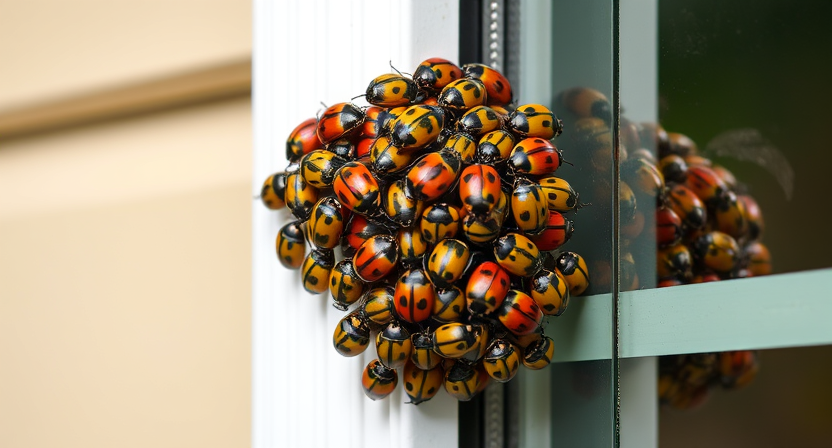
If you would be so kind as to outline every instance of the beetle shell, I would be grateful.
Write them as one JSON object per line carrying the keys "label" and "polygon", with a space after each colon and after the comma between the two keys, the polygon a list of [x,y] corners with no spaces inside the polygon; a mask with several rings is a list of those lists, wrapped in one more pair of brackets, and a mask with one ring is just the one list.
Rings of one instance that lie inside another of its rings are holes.
{"label": "beetle shell", "polygon": [[687,176],[687,165],[682,157],[674,154],[670,154],[660,159],[657,167],[667,182],[682,183],[684,182]]}
{"label": "beetle shell", "polygon": [[421,230],[414,228],[403,228],[397,232],[396,239],[399,252],[399,261],[403,266],[408,267],[415,265],[421,265],[423,258],[427,252],[428,245],[422,237]]}
{"label": "beetle shell", "polygon": [[517,185],[512,193],[511,202],[511,211],[517,225],[520,229],[529,234],[536,234],[542,232],[545,228],[548,217],[548,203],[545,198],[543,188],[536,184],[531,182],[522,182]]}
{"label": "beetle shell", "polygon": [[460,221],[460,216],[457,208],[446,203],[439,203],[427,207],[423,212],[420,221],[420,228],[423,240],[433,245],[446,238],[453,238],[458,232]]}
{"label": "beetle shell", "polygon": [[410,359],[412,364],[420,369],[427,370],[432,369],[440,364],[443,358],[436,353],[433,349],[434,344],[433,339],[433,334],[430,332],[420,332],[411,334],[412,351]]}
{"label": "beetle shell", "polygon": [[532,297],[522,291],[514,290],[509,290],[497,312],[497,316],[500,321],[512,334],[520,336],[534,332],[540,325],[543,319],[543,315],[539,307]]}
{"label": "beetle shell", "polygon": [[374,140],[370,147],[370,161],[372,170],[381,175],[395,173],[404,169],[413,161],[413,152],[404,150],[400,147],[394,146],[391,140],[388,136],[380,136]]}
{"label": "beetle shell", "polygon": [[740,253],[738,243],[730,236],[722,232],[714,231],[701,236],[694,241],[693,246],[693,256],[708,268],[721,273],[726,273],[731,271],[736,267]]}
{"label": "beetle shell", "polygon": [[564,277],[558,271],[543,270],[534,276],[531,283],[530,294],[545,315],[554,316],[559,316],[565,311],[568,305],[570,297],[569,287]]}
{"label": "beetle shell", "polygon": [[467,110],[487,103],[487,93],[484,85],[480,80],[463,78],[452,82],[443,88],[438,97],[438,104],[442,107],[454,110]]}
{"label": "beetle shell", "polygon": [[547,201],[548,209],[563,213],[575,210],[579,207],[579,195],[571,186],[568,182],[563,179],[552,176],[541,178],[538,182],[543,189]]}
{"label": "beetle shell", "polygon": [[305,248],[305,241],[301,225],[302,221],[295,221],[284,225],[279,231],[276,240],[276,250],[278,259],[283,266],[289,269],[296,269],[300,268],[304,260]]}
{"label": "beetle shell", "polygon": [[421,148],[437,140],[442,129],[444,127],[445,117],[444,111],[440,107],[421,105],[416,105],[410,107],[394,121],[390,138],[393,145],[405,150]]}
{"label": "beetle shell", "polygon": [[313,208],[307,223],[307,231],[311,241],[316,247],[326,249],[332,249],[337,246],[343,232],[344,224],[344,217],[340,205],[336,199],[332,197],[324,197],[317,202]]}
{"label": "beetle shell", "polygon": [[301,268],[302,272],[302,279],[303,287],[309,292],[313,294],[321,294],[327,291],[332,268],[334,265],[334,254],[332,250],[326,249],[318,249],[310,252],[305,259]]}
{"label": "beetle shell", "polygon": [[403,374],[404,386],[405,392],[411,401],[407,403],[417,405],[431,399],[440,389],[444,382],[444,372],[441,366],[436,366],[432,369],[428,370],[423,370],[419,368],[412,363],[408,363],[404,368]]}
{"label": "beetle shell", "polygon": [[406,271],[399,278],[396,284],[395,293],[395,299],[394,303],[397,313],[401,319],[411,323],[417,323],[428,319],[432,312],[436,298],[435,291],[424,270],[416,268]]}
{"label": "beetle shell", "polygon": [[335,264],[330,274],[329,289],[334,301],[334,306],[342,311],[346,311],[349,305],[356,302],[362,297],[365,287],[365,283],[356,273],[351,259],[347,258],[342,260]]}
{"label": "beetle shell", "polygon": [[407,191],[418,200],[431,201],[439,198],[455,184],[461,168],[461,158],[456,152],[446,150],[423,155],[409,171],[406,178]]}
{"label": "beetle shell", "polygon": [[596,90],[584,87],[575,87],[565,91],[557,98],[564,108],[579,118],[587,118],[592,117],[604,120],[609,123],[612,117],[612,111],[610,102],[602,93]]}
{"label": "beetle shell", "polygon": [[554,344],[552,339],[547,336],[543,336],[543,337],[526,348],[524,352],[523,362],[524,366],[532,370],[538,370],[548,366],[553,358],[554,352]]}
{"label": "beetle shell", "polygon": [[674,211],[668,208],[663,207],[656,210],[656,236],[657,244],[660,248],[672,246],[680,242],[683,236],[682,221]]}
{"label": "beetle shell", "polygon": [[743,252],[747,262],[747,269],[755,276],[768,275],[772,273],[772,264],[770,252],[765,245],[757,241],[754,241],[744,247]]}
{"label": "beetle shell", "polygon": [[460,401],[469,401],[477,394],[481,384],[481,380],[476,369],[471,367],[463,362],[456,362],[445,372],[444,385],[446,392],[453,397]]}
{"label": "beetle shell", "polygon": [[459,288],[453,285],[443,289],[441,288],[436,290],[436,298],[432,315],[433,319],[441,323],[449,323],[458,321],[461,317],[465,309],[466,305],[465,293]]}
{"label": "beetle shell", "polygon": [[272,175],[267,178],[262,187],[260,196],[263,203],[266,207],[272,210],[279,210],[285,206],[285,196],[287,176],[286,172],[280,172]]}
{"label": "beetle shell", "polygon": [[510,133],[504,130],[495,130],[484,135],[479,141],[477,148],[475,159],[478,163],[493,165],[500,164],[507,161],[516,143],[514,136]]}
{"label": "beetle shell", "polygon": [[562,157],[560,152],[550,141],[540,138],[527,138],[517,143],[509,156],[509,165],[515,172],[524,174],[535,175],[545,175],[554,173],[562,164]]}
{"label": "beetle shell", "polygon": [[589,275],[587,266],[584,258],[574,252],[565,252],[556,259],[556,268],[569,285],[570,294],[576,296],[581,294],[586,290],[589,285]]}
{"label": "beetle shell", "polygon": [[364,112],[359,108],[352,104],[348,103],[338,103],[326,109],[323,113],[317,124],[317,135],[319,139],[323,144],[327,144],[340,138],[348,136],[360,128],[365,118]]}
{"label": "beetle shell", "polygon": [[645,195],[649,197],[660,197],[665,188],[664,177],[653,164],[642,159],[629,159],[621,164],[621,178],[628,183],[630,187],[634,189],[634,192],[640,195]]}
{"label": "beetle shell", "polygon": [[756,201],[751,196],[745,195],[739,195],[737,200],[743,204],[745,211],[745,217],[748,224],[748,238],[751,240],[759,240],[761,237],[765,227],[762,212]]}
{"label": "beetle shell", "polygon": [[295,162],[300,160],[302,156],[314,150],[323,148],[323,144],[317,134],[317,128],[318,124],[316,118],[311,118],[304,121],[295,128],[290,134],[286,143],[286,158],[291,162]]}
{"label": "beetle shell", "polygon": [[413,78],[417,85],[423,89],[434,91],[439,91],[452,82],[463,77],[463,73],[460,67],[445,59],[439,58],[431,58],[424,61],[418,66],[413,75]]}
{"label": "beetle shell", "polygon": [[463,233],[471,242],[480,244],[491,241],[498,237],[502,226],[502,220],[495,217],[493,213],[485,217],[480,217],[473,214],[466,215],[462,222]]}
{"label": "beetle shell", "polygon": [[434,351],[443,357],[455,359],[463,357],[468,352],[477,348],[478,333],[482,328],[455,322],[443,325],[437,328],[433,333]]}
{"label": "beetle shell", "polygon": [[398,376],[395,370],[386,367],[377,359],[375,359],[366,366],[362,375],[362,386],[365,393],[371,400],[378,400],[384,398],[394,391],[398,382]]}
{"label": "beetle shell", "polygon": [[366,240],[359,248],[353,256],[353,262],[356,274],[363,280],[368,283],[380,280],[393,271],[398,261],[398,250],[395,238],[391,235],[375,235]]}
{"label": "beetle shell", "polygon": [[466,77],[480,80],[483,84],[487,92],[488,104],[503,105],[507,105],[511,103],[513,99],[513,95],[511,86],[507,78],[500,72],[486,65],[485,64],[465,64],[462,68],[463,72]]}
{"label": "beetle shell", "polygon": [[736,239],[743,237],[748,233],[748,224],[746,220],[747,214],[744,203],[738,199],[737,195],[733,192],[727,191],[720,200],[715,203],[712,209],[711,217],[714,222],[714,229],[727,234]]}
{"label": "beetle shell", "polygon": [[691,270],[692,260],[691,254],[685,245],[678,244],[669,248],[661,249],[657,252],[657,274],[660,279],[670,278],[685,279],[689,278],[693,275]]}
{"label": "beetle shell", "polygon": [[713,204],[720,201],[728,190],[728,188],[722,180],[713,170],[708,167],[702,166],[693,166],[688,168],[684,185],[696,194],[698,198],[707,204]]}
{"label": "beetle shell", "polygon": [[418,87],[414,81],[397,74],[384,74],[372,80],[366,90],[366,101],[376,106],[389,107],[394,107],[410,105],[420,99],[420,92]]}
{"label": "beetle shell", "polygon": [[306,182],[317,188],[323,188],[331,185],[337,172],[346,162],[346,160],[327,150],[315,150],[303,156],[300,163],[301,169],[301,174]]}
{"label": "beetle shell", "polygon": [[359,131],[361,138],[369,138],[374,139],[380,135],[382,131],[382,121],[386,115],[386,109],[381,107],[372,106],[365,109],[365,119],[361,126]]}
{"label": "beetle shell", "polygon": [[356,213],[367,215],[375,214],[380,211],[381,203],[381,196],[378,183],[368,168],[363,164],[356,162],[348,162],[339,170],[333,183],[333,188],[337,197],[343,206]]}
{"label": "beetle shell", "polygon": [[399,179],[389,185],[383,199],[384,211],[391,220],[403,227],[410,227],[421,216],[424,206],[424,202],[408,197],[405,191],[406,186],[403,179]]}
{"label": "beetle shell", "polygon": [[470,277],[466,286],[466,300],[469,310],[475,314],[485,314],[490,313],[497,309],[501,305],[507,294],[510,286],[510,281],[508,273],[500,267],[497,263],[488,261],[481,264],[475,268]]}
{"label": "beetle shell", "polygon": [[567,219],[560,213],[553,210],[549,210],[544,230],[539,235],[530,235],[529,238],[537,247],[540,251],[551,251],[556,249],[563,245],[570,239],[573,232],[573,224],[571,220]]}
{"label": "beetle shell", "polygon": [[394,321],[392,321],[384,327],[385,328],[376,335],[376,346],[379,361],[387,367],[393,369],[402,368],[410,357],[412,349],[410,334],[405,328]]}
{"label": "beetle shell", "polygon": [[493,250],[497,263],[504,269],[510,273],[522,277],[528,277],[533,275],[539,271],[542,266],[542,262],[539,249],[530,239],[520,234],[514,233],[509,233],[494,242]]}
{"label": "beetle shell", "polygon": [[446,288],[452,286],[453,283],[461,277],[468,264],[470,253],[467,245],[461,241],[454,239],[443,239],[436,245],[428,258],[427,267],[427,273],[431,282],[438,288]]}
{"label": "beetle shell", "polygon": [[372,236],[386,234],[390,234],[390,231],[383,225],[373,220],[371,220],[361,215],[353,215],[343,231],[341,241],[341,249],[345,256],[351,257],[360,246]]}
{"label": "beetle shell", "polygon": [[362,308],[367,319],[376,324],[385,325],[392,321],[395,317],[394,296],[394,287],[386,286],[388,287],[376,287],[367,292]]}
{"label": "beetle shell", "polygon": [[302,221],[308,220],[313,207],[318,200],[319,193],[317,189],[306,182],[300,173],[295,172],[288,175],[287,180],[285,198],[286,204],[295,216]]}
{"label": "beetle shell", "polygon": [[364,320],[360,318],[357,313],[351,313],[340,320],[334,332],[333,339],[334,346],[337,352],[343,356],[348,357],[352,357],[363,353],[369,345],[370,337],[370,329]]}
{"label": "beetle shell", "polygon": [[695,194],[695,193],[683,185],[674,185],[669,191],[667,198],[668,206],[681,218],[685,225],[693,229],[699,229],[705,226],[707,216],[705,207],[701,200]]}
{"label": "beetle shell", "polygon": [[464,133],[458,132],[451,135],[444,144],[444,149],[458,153],[463,163],[469,163],[473,162],[476,154],[477,144],[473,137]]}
{"label": "beetle shell", "polygon": [[540,104],[528,104],[519,106],[508,118],[507,123],[507,127],[518,136],[522,138],[539,138],[543,140],[549,140],[561,134],[563,127],[562,121],[556,117],[550,109]]}
{"label": "beetle shell", "polygon": [[475,164],[464,169],[460,175],[459,194],[464,206],[473,213],[480,214],[487,214],[495,207],[500,198],[501,190],[501,182],[498,171],[492,167],[487,165]]}
{"label": "beetle shell", "polygon": [[467,111],[461,116],[457,122],[457,130],[471,135],[477,137],[498,129],[502,126],[502,120],[499,114],[492,109],[486,106],[477,106]]}
{"label": "beetle shell", "polygon": [[483,359],[483,366],[490,377],[499,382],[504,383],[510,381],[516,374],[519,370],[521,362],[521,355],[519,350],[507,341],[502,339],[495,339],[491,344]]}

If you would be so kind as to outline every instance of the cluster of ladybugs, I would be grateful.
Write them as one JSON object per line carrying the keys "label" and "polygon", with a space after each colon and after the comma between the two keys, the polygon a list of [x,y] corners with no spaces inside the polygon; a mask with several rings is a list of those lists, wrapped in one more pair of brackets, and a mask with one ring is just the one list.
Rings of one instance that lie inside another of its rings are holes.
{"label": "cluster of ladybugs", "polygon": [[[731,172],[700,155],[694,142],[682,134],[665,132],[659,125],[644,128],[658,146],[659,160],[651,159],[638,150],[620,167],[623,181],[621,186],[622,233],[629,238],[639,238],[641,224],[635,212],[637,196],[657,192],[655,237],[658,248],[656,262],[658,287],[665,287],[771,274],[771,254],[760,241],[764,226],[760,208],[750,195],[738,193],[743,189]],[[717,352],[661,357],[660,362],[659,395],[662,403],[681,409],[690,408],[702,403],[711,388],[718,385],[728,388],[739,388],[749,383],[756,375],[758,368],[756,352],[750,351]],[[628,288],[638,288],[637,276],[632,274]],[[659,189],[662,178],[668,187]]]}
{"label": "cluster of ladybugs", "polygon": [[[327,108],[318,119],[308,119],[294,129],[287,140],[288,168],[267,178],[260,197],[271,210],[288,206],[297,220],[280,228],[276,243],[278,259],[287,268],[300,269],[304,288],[315,295],[330,292],[336,307],[349,313],[336,326],[333,337],[334,348],[344,356],[358,356],[374,341],[378,356],[364,370],[362,382],[366,395],[375,400],[391,394],[398,382],[397,369],[404,377],[405,391],[414,405],[430,399],[442,388],[459,400],[470,400],[492,379],[503,383],[512,379],[521,364],[533,370],[547,366],[553,357],[553,342],[542,330],[543,317],[563,314],[571,295],[581,294],[589,284],[585,260],[574,252],[555,253],[572,235],[573,223],[562,214],[578,208],[578,195],[566,181],[552,175],[564,160],[551,140],[562,132],[562,122],[546,107],[535,103],[514,107],[511,85],[501,73],[480,63],[460,67],[442,58],[424,60],[410,78],[399,73],[381,75],[370,82],[365,96],[370,108],[342,102]],[[339,247],[344,258],[336,262],[335,249]]]}

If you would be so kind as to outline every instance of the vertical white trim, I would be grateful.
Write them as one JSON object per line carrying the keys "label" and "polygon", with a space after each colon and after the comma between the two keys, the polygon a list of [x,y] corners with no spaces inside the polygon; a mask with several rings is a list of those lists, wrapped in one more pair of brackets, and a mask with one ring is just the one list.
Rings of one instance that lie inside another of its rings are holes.
{"label": "vertical white trim", "polygon": [[621,404],[620,423],[621,427],[620,440],[622,448],[656,448],[658,444],[658,399],[657,395],[658,373],[658,357],[645,357],[643,358],[624,358],[620,359],[621,389]]}
{"label": "vertical white trim", "polygon": [[[432,400],[417,407],[403,404],[407,397],[400,390],[381,402],[372,402],[363,395],[359,380],[364,367],[374,356],[373,347],[357,358],[343,358],[333,350],[331,338],[336,324],[343,314],[331,307],[329,295],[311,296],[300,287],[299,273],[279,266],[274,251],[274,240],[279,228],[293,219],[287,211],[271,212],[255,200],[253,206],[253,338],[252,445],[259,448],[276,447],[386,446],[403,447],[427,446],[436,447],[457,445],[457,402],[442,392]],[[254,158],[252,196],[258,195],[264,178],[285,167],[285,138],[295,125],[320,111],[320,101],[329,104],[346,101],[363,92],[372,78],[390,71],[390,61],[402,72],[412,72],[419,62],[432,56],[458,61],[459,0],[352,1],[326,0],[292,0],[281,2],[254,0],[254,68],[253,72]]]}

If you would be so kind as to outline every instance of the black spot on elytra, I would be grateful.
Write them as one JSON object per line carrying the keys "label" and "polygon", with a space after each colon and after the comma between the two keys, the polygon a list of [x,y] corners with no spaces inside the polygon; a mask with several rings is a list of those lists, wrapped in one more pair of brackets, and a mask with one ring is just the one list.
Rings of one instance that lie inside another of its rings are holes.
{"label": "black spot on elytra", "polygon": [[428,303],[426,299],[423,298],[419,300],[416,305],[416,308],[420,310],[424,310],[428,308],[427,307]]}
{"label": "black spot on elytra", "polygon": [[395,94],[399,94],[399,93],[401,90],[401,88],[397,86],[392,88],[392,92]]}
{"label": "black spot on elytra", "polygon": [[411,383],[407,382],[405,385],[407,391],[412,392],[413,390],[413,385]]}
{"label": "black spot on elytra", "polygon": [[530,218],[530,213],[527,211],[523,211],[519,216],[522,221],[529,221],[531,217]]}

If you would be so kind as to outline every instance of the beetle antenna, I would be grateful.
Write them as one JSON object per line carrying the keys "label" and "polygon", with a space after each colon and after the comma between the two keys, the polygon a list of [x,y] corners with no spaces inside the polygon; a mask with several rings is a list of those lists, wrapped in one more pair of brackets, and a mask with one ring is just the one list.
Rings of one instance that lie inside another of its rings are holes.
{"label": "beetle antenna", "polygon": [[351,102],[358,98],[365,97],[366,97],[366,94],[361,94],[356,96],[350,99]]}
{"label": "beetle antenna", "polygon": [[392,65],[392,60],[389,61],[390,68],[400,75],[400,76],[404,77],[404,75],[397,69]]}

